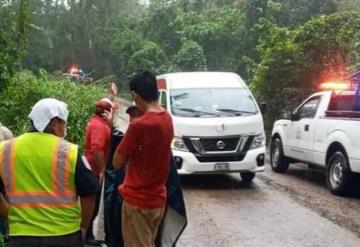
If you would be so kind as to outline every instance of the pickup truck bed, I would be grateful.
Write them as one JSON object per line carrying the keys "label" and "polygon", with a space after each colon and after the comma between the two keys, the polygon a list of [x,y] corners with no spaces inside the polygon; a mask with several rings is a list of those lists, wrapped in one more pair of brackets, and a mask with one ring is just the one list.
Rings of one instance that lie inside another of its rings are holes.
{"label": "pickup truck bed", "polygon": [[358,118],[360,121],[360,112],[358,111],[343,111],[329,110],[325,112],[325,116],[327,117],[344,118]]}

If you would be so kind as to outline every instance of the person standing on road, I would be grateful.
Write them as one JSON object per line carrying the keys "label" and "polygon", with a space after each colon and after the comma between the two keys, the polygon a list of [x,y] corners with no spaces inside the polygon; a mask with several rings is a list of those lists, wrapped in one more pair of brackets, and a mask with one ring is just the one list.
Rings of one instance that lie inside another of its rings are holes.
{"label": "person standing on road", "polygon": [[[106,163],[109,153],[111,137],[111,132],[113,117],[113,110],[117,109],[117,105],[113,104],[108,98],[103,98],[96,103],[95,113],[88,123],[85,132],[85,155],[94,173],[99,180],[101,185],[104,174],[105,168]],[[100,246],[99,242],[95,241],[93,233],[93,222],[99,210],[100,202],[101,190],[99,190],[96,200],[96,205],[94,215],[86,235],[86,244],[94,246]]]}
{"label": "person standing on road", "polygon": [[[98,189],[98,182],[89,167],[86,160],[79,152],[77,145],[64,140],[66,133],[68,112],[66,103],[52,98],[47,98],[39,101],[34,105],[29,115],[32,126],[31,131],[18,137],[0,143],[0,174],[6,190],[8,202],[9,240],[9,247],[46,247],[50,246],[57,247],[78,247],[83,246],[83,238],[92,216],[95,204],[95,195]],[[80,204],[78,198],[80,196]]]}
{"label": "person standing on road", "polygon": [[143,71],[135,75],[130,81],[130,88],[133,99],[138,107],[144,114],[131,122],[125,135],[118,147],[115,153],[113,163],[115,169],[119,169],[127,163],[124,183],[119,187],[119,191],[123,199],[122,214],[122,230],[125,247],[155,246],[155,241],[160,224],[163,218],[166,201],[166,183],[169,171],[169,162],[171,155],[170,145],[174,135],[172,121],[170,116],[165,109],[161,107],[158,101],[158,92],[155,75],[148,71]]}
{"label": "person standing on road", "polygon": [[[125,173],[124,169],[117,170],[115,171],[112,164],[114,154],[117,147],[124,135],[118,128],[114,128],[112,134],[110,153],[105,174],[106,177],[105,182],[105,204],[104,211],[105,215],[106,243],[108,247],[120,247],[124,246],[122,235],[123,234],[119,234],[119,229],[122,229],[121,224],[121,212],[122,198],[117,191],[118,186],[123,183]],[[131,106],[127,108],[126,112],[129,116],[129,120],[130,122],[143,114],[136,106]]]}

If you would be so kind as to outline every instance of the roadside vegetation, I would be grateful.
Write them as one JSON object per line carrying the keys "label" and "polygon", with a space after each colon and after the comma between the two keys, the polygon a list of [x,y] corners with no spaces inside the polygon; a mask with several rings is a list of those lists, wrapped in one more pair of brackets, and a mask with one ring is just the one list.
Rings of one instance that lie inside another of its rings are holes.
{"label": "roadside vegetation", "polygon": [[63,1],[31,0],[0,0],[0,120],[18,134],[26,130],[26,114],[34,102],[44,96],[58,97],[68,103],[71,110],[69,140],[81,143],[84,124],[90,114],[94,100],[106,94],[106,83],[99,83],[91,86],[79,85],[61,78],[62,73],[67,71],[73,64],[77,64],[87,73],[91,72],[95,80],[106,81],[100,79],[111,75],[115,79],[122,93],[126,93],[128,77],[137,69],[149,69],[157,73],[183,71],[229,71],[236,72],[247,81],[259,101],[268,102],[268,112],[265,116],[267,131],[283,109],[290,110],[310,93],[316,90],[319,83],[325,80],[345,77],[359,68],[360,56],[360,8],[356,0],[236,0],[178,0],[174,1],[156,0],[145,1],[123,0],[69,0]]}
{"label": "roadside vegetation", "polygon": [[0,93],[1,102],[0,107],[0,118],[2,123],[10,128],[17,135],[26,132],[31,127],[27,117],[32,107],[39,99],[47,97],[54,97],[67,103],[69,111],[68,128],[68,134],[67,139],[82,146],[85,127],[87,121],[91,116],[95,109],[95,101],[106,95],[106,88],[102,85],[79,85],[67,80],[62,80],[48,76],[45,72],[36,76],[31,71],[23,71],[13,76],[5,90]]}

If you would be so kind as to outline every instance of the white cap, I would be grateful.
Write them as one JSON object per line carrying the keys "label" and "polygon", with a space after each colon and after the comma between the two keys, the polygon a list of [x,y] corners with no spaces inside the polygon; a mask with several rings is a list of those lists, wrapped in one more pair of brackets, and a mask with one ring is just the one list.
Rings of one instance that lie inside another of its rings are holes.
{"label": "white cap", "polygon": [[33,106],[31,111],[29,115],[28,116],[33,122],[34,126],[39,132],[43,132],[51,120],[55,117],[57,117],[67,122],[67,118],[69,113],[67,109],[67,104],[63,102],[53,98],[46,98],[40,100]]}

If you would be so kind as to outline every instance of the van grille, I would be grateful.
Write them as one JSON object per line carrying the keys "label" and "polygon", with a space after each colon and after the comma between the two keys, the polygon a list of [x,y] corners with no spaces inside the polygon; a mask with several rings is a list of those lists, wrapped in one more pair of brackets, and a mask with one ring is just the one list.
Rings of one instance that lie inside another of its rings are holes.
{"label": "van grille", "polygon": [[242,152],[246,146],[247,141],[249,140],[249,136],[227,136],[223,137],[182,137],[189,150],[195,153],[203,154],[208,153],[215,153],[234,152],[232,153],[238,152]]}
{"label": "van grille", "polygon": [[232,138],[200,138],[200,142],[202,145],[205,151],[230,151],[234,151],[237,147],[240,138],[239,137],[236,137]]}
{"label": "van grille", "polygon": [[254,136],[226,136],[224,137],[183,137],[184,142],[189,150],[189,151],[193,153],[200,162],[207,162],[230,161],[241,161],[245,156],[250,146]]}

